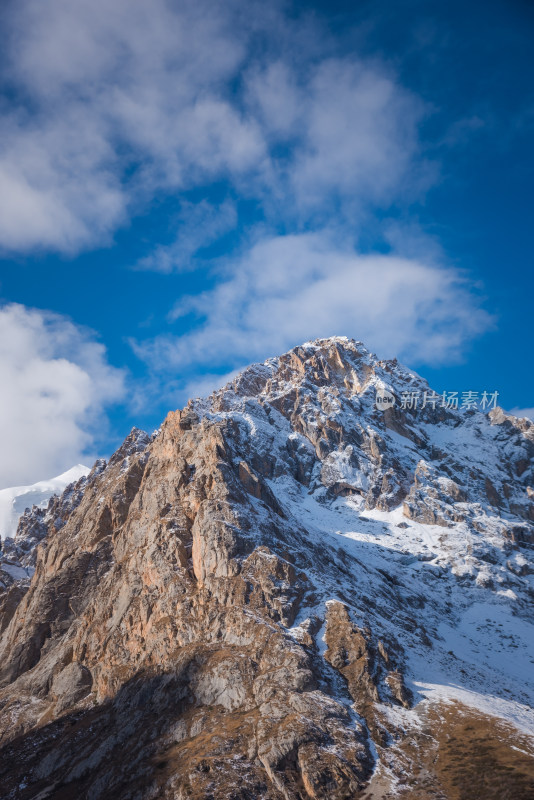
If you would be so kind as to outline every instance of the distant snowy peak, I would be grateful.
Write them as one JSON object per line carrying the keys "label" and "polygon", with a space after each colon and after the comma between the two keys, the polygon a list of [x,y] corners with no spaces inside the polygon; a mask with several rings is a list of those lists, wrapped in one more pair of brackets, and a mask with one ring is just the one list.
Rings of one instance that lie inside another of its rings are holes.
{"label": "distant snowy peak", "polygon": [[35,505],[41,508],[46,508],[51,497],[62,493],[68,485],[75,482],[89,474],[90,468],[82,464],[78,464],[67,471],[52,479],[40,481],[32,485],[7,488],[0,490],[0,539],[15,536],[19,520],[26,508],[30,508]]}

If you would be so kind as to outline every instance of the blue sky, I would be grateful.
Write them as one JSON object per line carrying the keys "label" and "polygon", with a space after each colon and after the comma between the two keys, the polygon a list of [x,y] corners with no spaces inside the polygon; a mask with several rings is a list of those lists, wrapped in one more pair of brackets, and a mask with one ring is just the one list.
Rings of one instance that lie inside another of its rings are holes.
{"label": "blue sky", "polygon": [[433,3],[416,1],[300,3],[116,1],[21,0],[4,4],[0,13],[6,45],[0,58],[2,85],[0,124],[0,434],[0,482],[2,486],[43,478],[114,448],[135,424],[150,430],[191,395],[206,393],[247,363],[275,355],[307,339],[335,334],[356,337],[384,358],[396,356],[427,378],[436,391],[499,390],[502,407],[534,413],[531,306],[533,297],[532,212],[534,105],[533,6],[520,0]]}

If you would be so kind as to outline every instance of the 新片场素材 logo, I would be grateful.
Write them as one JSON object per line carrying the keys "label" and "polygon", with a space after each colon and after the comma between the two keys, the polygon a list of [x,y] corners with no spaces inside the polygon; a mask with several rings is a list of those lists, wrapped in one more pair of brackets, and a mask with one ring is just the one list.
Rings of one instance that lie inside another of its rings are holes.
{"label": "\u65b0\u7247\u573a\u7d20\u6750 logo", "polygon": [[[400,392],[400,408],[413,411],[428,408],[436,409],[441,408],[466,411],[473,410],[479,410],[483,412],[496,408],[499,392],[484,392],[468,391],[463,392],[453,391],[444,391],[441,395],[431,391],[414,390]],[[395,396],[388,390],[383,387],[379,387],[376,392],[375,406],[382,411],[394,406],[396,402]]]}

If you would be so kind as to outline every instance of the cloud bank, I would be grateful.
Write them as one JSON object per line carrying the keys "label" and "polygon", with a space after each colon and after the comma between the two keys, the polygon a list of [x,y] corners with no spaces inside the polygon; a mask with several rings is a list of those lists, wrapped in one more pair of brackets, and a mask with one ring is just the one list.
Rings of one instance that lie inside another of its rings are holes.
{"label": "cloud bank", "polygon": [[[299,224],[334,213],[346,218],[365,205],[388,204],[424,171],[422,162],[414,163],[417,147],[417,125],[424,107],[380,63],[333,55],[318,29],[304,19],[291,20],[280,4],[225,4],[131,0],[67,2],[63,0],[22,0],[4,13],[6,34],[4,88],[11,96],[0,122],[0,246],[9,253],[40,249],[70,253],[109,241],[118,228],[149,205],[155,195],[174,194],[223,180],[242,196],[254,198],[264,209],[267,220]],[[151,254],[143,266],[159,268]]]}

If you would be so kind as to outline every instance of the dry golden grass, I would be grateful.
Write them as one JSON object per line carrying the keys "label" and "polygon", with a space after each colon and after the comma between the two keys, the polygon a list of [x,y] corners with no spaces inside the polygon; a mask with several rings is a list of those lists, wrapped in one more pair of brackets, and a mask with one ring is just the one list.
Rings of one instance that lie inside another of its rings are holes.
{"label": "dry golden grass", "polygon": [[398,782],[395,788],[384,770],[379,773],[364,794],[365,800],[385,800],[391,798],[418,800],[534,800],[534,740],[497,718],[482,714],[459,703],[429,705],[420,712],[422,726],[401,737],[390,750],[383,751],[383,758],[395,774]]}
{"label": "dry golden grass", "polygon": [[435,766],[437,776],[450,800],[532,800],[534,796],[534,744],[531,739],[497,719],[477,714],[456,704],[446,710],[441,721],[437,724],[438,756]]}

